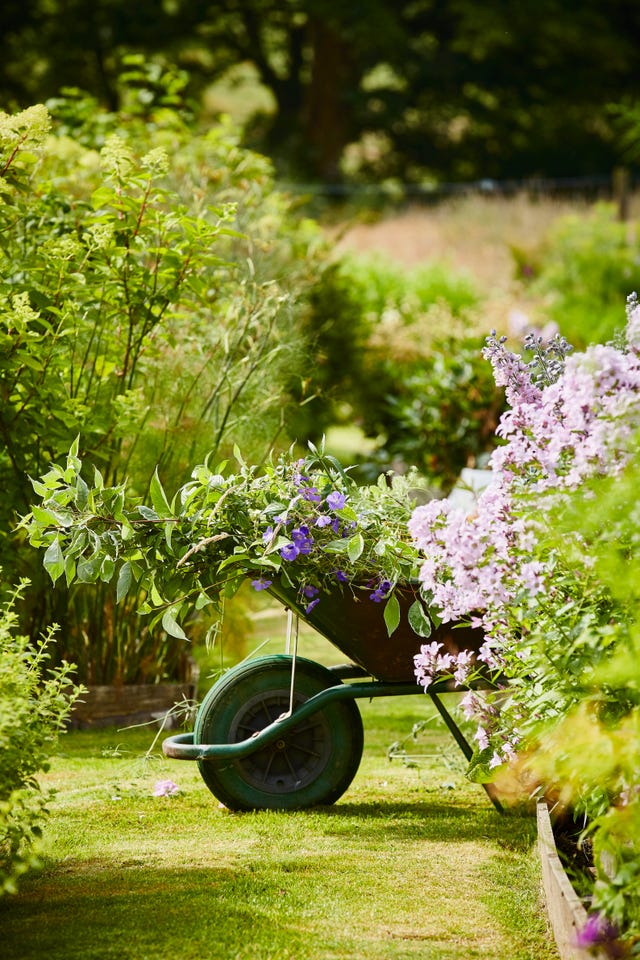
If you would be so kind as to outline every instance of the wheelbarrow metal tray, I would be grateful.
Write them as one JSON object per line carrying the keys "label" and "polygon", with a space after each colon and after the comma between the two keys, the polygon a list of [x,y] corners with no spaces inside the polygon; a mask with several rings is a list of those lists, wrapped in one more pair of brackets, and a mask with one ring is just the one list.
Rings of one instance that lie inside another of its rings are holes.
{"label": "wheelbarrow metal tray", "polygon": [[305,613],[305,604],[297,590],[279,579],[268,588],[271,594],[329,641],[352,661],[376,679],[387,682],[415,682],[413,657],[419,652],[421,644],[435,641],[443,644],[444,652],[457,653],[464,649],[477,653],[484,641],[484,632],[480,629],[454,623],[443,624],[435,628],[428,639],[418,636],[409,625],[408,616],[409,608],[419,595],[417,586],[409,585],[397,587],[395,593],[400,603],[401,617],[398,628],[389,637],[380,604],[371,600],[368,592],[363,591],[360,596],[348,588],[341,589],[337,587],[329,594],[323,593],[319,601],[309,613]]}

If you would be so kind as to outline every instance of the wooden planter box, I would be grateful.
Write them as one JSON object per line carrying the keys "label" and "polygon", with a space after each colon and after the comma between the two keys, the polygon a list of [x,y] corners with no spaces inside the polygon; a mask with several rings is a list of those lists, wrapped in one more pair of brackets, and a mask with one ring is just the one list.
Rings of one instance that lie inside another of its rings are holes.
{"label": "wooden planter box", "polygon": [[580,948],[576,944],[577,933],[586,923],[588,915],[586,910],[571,884],[558,855],[547,805],[545,801],[539,801],[537,806],[538,851],[541,860],[543,888],[547,913],[561,960],[607,960],[602,952],[593,953]]}

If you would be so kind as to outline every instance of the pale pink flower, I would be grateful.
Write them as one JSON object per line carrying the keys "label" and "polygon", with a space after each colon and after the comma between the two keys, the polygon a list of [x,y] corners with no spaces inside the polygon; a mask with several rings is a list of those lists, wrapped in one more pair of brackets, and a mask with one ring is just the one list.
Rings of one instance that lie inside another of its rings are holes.
{"label": "pale pink flower", "polygon": [[178,785],[169,779],[164,779],[156,782],[153,792],[153,796],[161,797],[162,796],[175,796],[179,791]]}

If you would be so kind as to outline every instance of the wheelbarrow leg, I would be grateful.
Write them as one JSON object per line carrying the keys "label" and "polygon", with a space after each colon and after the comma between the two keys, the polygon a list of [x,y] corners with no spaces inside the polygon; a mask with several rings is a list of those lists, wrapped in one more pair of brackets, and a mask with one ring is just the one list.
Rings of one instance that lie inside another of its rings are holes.
{"label": "wheelbarrow leg", "polygon": [[[466,739],[460,728],[443,703],[437,693],[427,688],[427,692],[447,727],[456,741],[467,761],[471,760],[473,753],[473,749]],[[497,796],[495,789],[491,783],[483,783],[482,785],[490,800],[494,807],[499,813],[503,813],[504,809]]]}

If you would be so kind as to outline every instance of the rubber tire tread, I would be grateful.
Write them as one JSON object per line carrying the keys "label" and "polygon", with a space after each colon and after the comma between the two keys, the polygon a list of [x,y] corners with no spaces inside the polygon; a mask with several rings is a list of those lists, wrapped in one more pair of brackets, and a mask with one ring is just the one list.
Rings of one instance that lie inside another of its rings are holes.
{"label": "rubber tire tread", "polygon": [[[364,735],[361,716],[355,700],[331,702],[321,710],[331,739],[328,760],[313,781],[288,793],[275,794],[258,789],[243,776],[242,761],[227,759],[198,761],[199,770],[206,785],[216,798],[231,810],[242,811],[268,809],[302,809],[318,805],[329,805],[335,802],[349,787],[359,767],[363,751]],[[229,671],[209,690],[198,711],[194,731],[194,743],[229,743],[230,729],[243,705],[256,695],[289,689],[292,657],[285,655],[275,655],[247,661]],[[324,667],[314,661],[297,657],[295,692],[305,700],[324,689],[340,682]]]}

